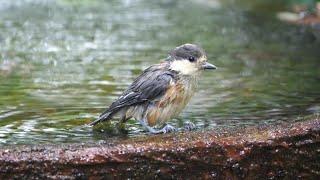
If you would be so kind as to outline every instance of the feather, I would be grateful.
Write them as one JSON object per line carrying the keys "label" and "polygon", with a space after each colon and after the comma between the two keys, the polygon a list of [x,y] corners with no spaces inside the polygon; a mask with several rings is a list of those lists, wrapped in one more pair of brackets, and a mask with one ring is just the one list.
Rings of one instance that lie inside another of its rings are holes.
{"label": "feather", "polygon": [[122,110],[127,108],[131,106],[139,105],[143,105],[145,103],[152,102],[158,99],[165,93],[169,86],[175,79],[175,72],[170,71],[165,69],[166,63],[161,63],[163,64],[159,64],[151,66],[142,73],[128,88],[117,100],[112,103],[108,109],[95,120],[88,125],[94,125],[102,121],[112,119],[113,116]]}

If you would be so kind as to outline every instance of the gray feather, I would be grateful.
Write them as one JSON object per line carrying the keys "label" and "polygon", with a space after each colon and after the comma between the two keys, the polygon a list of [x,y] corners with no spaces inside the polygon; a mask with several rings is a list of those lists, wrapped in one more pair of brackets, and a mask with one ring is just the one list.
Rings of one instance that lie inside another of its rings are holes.
{"label": "gray feather", "polygon": [[145,70],[128,88],[117,100],[113,102],[107,110],[98,118],[88,125],[94,125],[102,121],[111,119],[113,115],[125,108],[135,105],[142,104],[147,102],[151,102],[157,99],[163,95],[166,91],[171,81],[175,82],[175,72],[169,71],[164,65],[166,64],[157,64],[159,65],[154,65]]}

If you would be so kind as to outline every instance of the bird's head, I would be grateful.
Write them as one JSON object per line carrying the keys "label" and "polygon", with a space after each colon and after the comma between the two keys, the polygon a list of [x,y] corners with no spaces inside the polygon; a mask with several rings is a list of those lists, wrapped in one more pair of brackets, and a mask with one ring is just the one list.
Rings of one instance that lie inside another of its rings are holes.
{"label": "bird's head", "polygon": [[200,72],[207,69],[216,69],[216,66],[213,65],[207,62],[207,58],[206,54],[203,49],[195,45],[191,44],[185,44],[178,47],[177,47],[170,52],[169,57],[165,60],[169,63],[169,69],[177,72],[183,75],[189,75],[191,76],[196,75]]}

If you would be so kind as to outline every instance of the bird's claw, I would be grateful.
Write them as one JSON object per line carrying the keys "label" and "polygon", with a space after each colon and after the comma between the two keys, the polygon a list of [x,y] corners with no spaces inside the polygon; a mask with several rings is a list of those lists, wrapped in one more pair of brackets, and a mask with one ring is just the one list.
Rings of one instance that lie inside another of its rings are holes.
{"label": "bird's claw", "polygon": [[158,130],[152,128],[148,126],[145,122],[141,120],[137,120],[142,126],[150,132],[150,133],[155,134],[165,133],[172,132],[176,131],[176,130],[173,126],[166,124],[162,129]]}
{"label": "bird's claw", "polygon": [[166,124],[162,129],[158,130],[157,130],[148,126],[144,121],[140,120],[137,121],[141,123],[140,124],[144,126],[144,128],[148,130],[150,133],[155,134],[159,134],[164,133],[162,134],[178,131],[190,131],[196,129],[196,127],[193,123],[189,122],[186,122],[184,125],[184,127],[177,129],[172,126],[168,124]]}
{"label": "bird's claw", "polygon": [[173,132],[177,130],[172,126],[168,124],[166,124],[162,129],[158,130],[156,130],[150,127],[147,128],[150,133],[155,134],[159,134],[164,133],[162,134]]}
{"label": "bird's claw", "polygon": [[187,122],[185,123],[183,128],[180,129],[183,131],[190,131],[196,129],[196,125],[190,122]]}
{"label": "bird's claw", "polygon": [[175,130],[177,129],[172,126],[168,124],[166,124],[165,127],[163,127],[160,131],[164,132],[162,133],[167,133],[177,131]]}

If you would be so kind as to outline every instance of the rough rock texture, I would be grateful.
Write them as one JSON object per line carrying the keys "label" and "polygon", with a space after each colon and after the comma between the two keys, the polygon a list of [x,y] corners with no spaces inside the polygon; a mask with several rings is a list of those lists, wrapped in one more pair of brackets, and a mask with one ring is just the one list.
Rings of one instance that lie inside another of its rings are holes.
{"label": "rough rock texture", "polygon": [[0,148],[0,179],[14,178],[19,179],[94,179],[156,179],[249,179],[317,179],[320,175],[320,119],[318,115],[306,121],[266,127],[243,128],[238,130],[177,133],[171,134],[146,136],[123,141],[116,141],[109,144],[92,145],[71,144],[39,146],[13,146]]}

